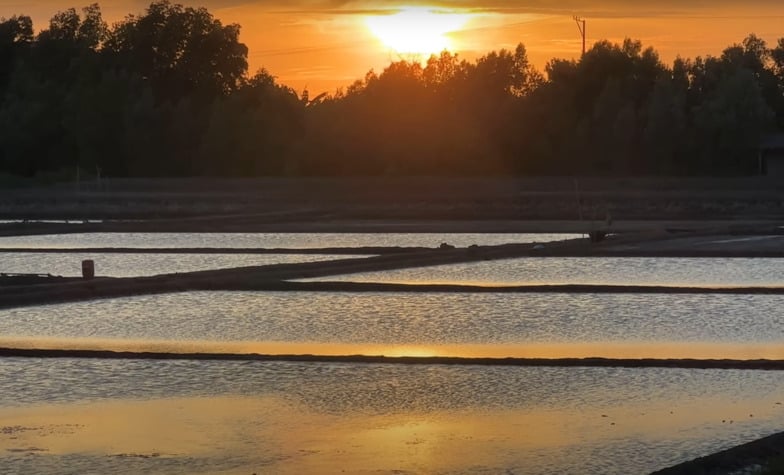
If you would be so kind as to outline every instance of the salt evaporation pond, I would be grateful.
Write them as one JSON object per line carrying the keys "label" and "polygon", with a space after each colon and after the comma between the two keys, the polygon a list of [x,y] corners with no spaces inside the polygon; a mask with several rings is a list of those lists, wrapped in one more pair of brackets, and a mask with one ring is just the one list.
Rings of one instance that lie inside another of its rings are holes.
{"label": "salt evaporation pond", "polygon": [[113,473],[117,474],[268,473],[440,473],[615,474],[646,473],[779,431],[783,423],[784,374],[777,372],[656,369],[474,367],[238,362],[59,360],[13,359],[0,360],[0,417],[5,425],[0,433],[0,465],[9,473]]}
{"label": "salt evaporation pond", "polygon": [[307,255],[287,254],[147,254],[95,253],[0,253],[0,273],[25,273],[48,274],[68,277],[81,276],[81,262],[87,259],[94,260],[96,275],[107,277],[132,277],[241,267],[311,262],[362,257],[358,256]]}
{"label": "salt evaporation pond", "polygon": [[[177,294],[142,296],[4,310],[0,311],[0,334],[5,338],[41,340],[102,339],[101,348],[114,349],[121,342],[163,342],[222,343],[230,351],[239,343],[248,351],[263,352],[294,342],[307,353],[346,351],[342,354],[405,354],[406,349],[416,355],[425,352],[465,356],[573,356],[576,350],[595,352],[581,356],[618,356],[618,347],[647,348],[651,357],[784,358],[784,328],[781,324],[784,295],[634,294],[360,293],[255,292],[194,292]],[[736,353],[721,354],[724,345]],[[680,354],[669,354],[673,345]]]}
{"label": "salt evaporation pond", "polygon": [[68,234],[0,237],[0,248],[191,248],[287,248],[292,249],[337,247],[342,248],[365,247],[436,247],[445,242],[462,248],[473,244],[488,245],[558,241],[581,237],[574,234],[531,234],[499,233],[495,234],[437,233],[83,233],[81,234]]}
{"label": "salt evaporation pond", "polygon": [[343,275],[307,280],[316,281],[340,281],[419,284],[521,285],[530,284],[595,284],[628,285],[703,286],[784,286],[784,259],[768,258],[670,258],[602,257],[581,258],[575,257],[532,257],[526,258],[498,260]]}
{"label": "salt evaporation pond", "polygon": [[[780,431],[784,420],[784,372],[722,370],[500,367],[419,365],[412,366],[323,363],[93,360],[0,358],[0,467],[11,473],[116,473],[120,474],[265,473],[566,473],[605,474],[645,473]],[[636,349],[655,357],[784,358],[784,328],[780,326],[783,295],[532,294],[193,292],[41,306],[0,311],[0,346],[191,351],[347,354],[494,356],[630,356]],[[621,283],[646,283],[720,285],[773,285],[778,271],[776,260],[650,260],[546,260],[533,268],[549,283],[612,283],[600,279],[613,271]],[[504,267],[513,260],[405,271],[426,273],[449,267],[447,274],[404,277],[403,282],[527,283],[518,276],[532,269]],[[196,240],[165,244],[142,239],[140,247],[243,247]],[[48,242],[55,247],[133,247],[128,241]],[[271,256],[205,255],[204,260],[263,259]],[[332,247],[322,238],[302,243],[302,247]],[[434,241],[469,246],[438,234]],[[246,247],[298,247],[290,245],[254,243]],[[379,244],[379,235],[371,235],[370,246],[422,244]],[[49,256],[79,261],[78,254]],[[171,270],[175,262],[162,262],[154,265]],[[26,237],[18,247],[48,247],[23,241]]]}

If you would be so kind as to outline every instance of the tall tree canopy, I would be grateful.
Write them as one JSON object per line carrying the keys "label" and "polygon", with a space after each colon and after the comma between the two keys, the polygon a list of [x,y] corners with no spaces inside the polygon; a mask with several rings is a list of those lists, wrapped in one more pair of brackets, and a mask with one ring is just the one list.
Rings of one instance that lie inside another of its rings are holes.
{"label": "tall tree canopy", "polygon": [[203,8],[193,8],[160,0],[150,5],[144,14],[139,16],[131,15],[114,27],[106,42],[105,49],[116,68],[122,69],[151,81],[157,96],[161,99],[175,99],[193,93],[213,95],[225,95],[235,91],[240,87],[247,72],[247,47],[239,41],[240,25],[224,25]]}

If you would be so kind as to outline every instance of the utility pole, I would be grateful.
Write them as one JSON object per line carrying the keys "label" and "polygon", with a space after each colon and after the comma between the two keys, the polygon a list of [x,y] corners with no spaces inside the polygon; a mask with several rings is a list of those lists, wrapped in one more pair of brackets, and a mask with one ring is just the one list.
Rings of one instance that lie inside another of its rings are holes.
{"label": "utility pole", "polygon": [[582,55],[584,56],[586,52],[586,21],[584,18],[577,16],[572,17],[576,23],[582,39]]}

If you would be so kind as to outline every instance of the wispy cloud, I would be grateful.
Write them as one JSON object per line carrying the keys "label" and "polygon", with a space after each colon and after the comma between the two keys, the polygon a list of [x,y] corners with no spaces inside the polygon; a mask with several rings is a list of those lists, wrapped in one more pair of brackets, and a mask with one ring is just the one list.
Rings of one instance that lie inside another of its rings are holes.
{"label": "wispy cloud", "polygon": [[[778,10],[784,16],[784,1],[780,0],[642,0],[638,1],[620,0],[402,0],[383,1],[362,0],[172,0],[190,6],[203,6],[213,10],[243,7],[253,7],[274,12],[309,14],[353,14],[360,15],[377,14],[407,5],[414,6],[430,6],[442,8],[501,14],[551,14],[555,15],[576,14],[598,18],[629,17],[655,17],[684,15],[721,16],[727,10],[742,11],[747,15],[767,15]],[[80,7],[96,0],[0,0],[0,13],[34,11],[55,11],[71,7]],[[150,0],[97,0],[105,10],[117,11],[125,9],[126,13],[139,12],[150,4]]]}
{"label": "wispy cloud", "polygon": [[365,0],[203,0],[207,5],[222,8],[244,6],[265,7],[280,11],[304,13],[353,14],[365,15],[392,10],[401,6],[430,6],[448,9],[455,9],[502,14],[572,14],[577,13],[588,16],[601,17],[651,16],[694,15],[709,16],[713,14],[719,16],[723,10],[742,10],[749,15],[768,13],[773,9],[779,9],[784,16],[784,3],[780,0],[645,0],[638,1],[618,0],[417,0],[376,1]]}

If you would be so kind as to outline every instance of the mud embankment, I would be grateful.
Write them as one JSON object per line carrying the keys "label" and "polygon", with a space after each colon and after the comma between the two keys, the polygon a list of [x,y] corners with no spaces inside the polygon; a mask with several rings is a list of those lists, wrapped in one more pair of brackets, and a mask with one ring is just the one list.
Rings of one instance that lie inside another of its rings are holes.
{"label": "mud embankment", "polygon": [[365,364],[434,365],[458,365],[540,367],[574,367],[657,368],[764,370],[777,371],[784,371],[784,360],[711,360],[689,359],[623,359],[601,358],[482,358],[430,356],[415,357],[411,356],[335,355],[272,355],[249,353],[182,353],[160,352],[136,352],[70,349],[36,349],[0,348],[0,357],[41,358],[115,359],[126,360],[174,360],[219,361],[306,362]]}
{"label": "mud embankment", "polygon": [[[774,435],[687,462],[655,472],[650,475],[724,475],[754,473],[783,473],[781,472],[764,472],[762,468],[766,466],[771,460],[784,458],[784,433],[779,433]],[[759,470],[751,469],[759,466]]]}
{"label": "mud embankment", "polygon": [[[0,285],[0,308],[5,308],[104,298],[191,291],[232,291],[385,292],[476,292],[555,293],[685,293],[768,294],[783,294],[784,287],[684,287],[662,286],[584,285],[473,286],[469,285],[419,285],[337,282],[290,282],[305,279],[324,279],[333,276],[431,266],[528,257],[633,257],[782,257],[784,251],[776,248],[777,244],[761,249],[755,249],[760,244],[731,242],[732,248],[704,248],[699,232],[694,234],[685,243],[676,233],[643,233],[616,237],[601,243],[592,243],[586,238],[540,245],[522,244],[435,249],[411,248],[365,248],[343,249],[344,253],[379,254],[371,257],[338,259],[329,261],[247,267],[132,278],[98,278],[91,280],[69,279],[65,281],[46,280],[36,285]],[[334,253],[337,249],[291,250],[296,253]],[[123,249],[127,252],[148,253],[152,250]],[[172,252],[196,252],[196,250],[158,250]],[[672,247],[662,247],[668,240]],[[82,249],[64,252],[86,252]],[[706,233],[705,239],[715,239]],[[268,250],[255,250],[264,254]],[[239,253],[247,250],[232,250]]]}
{"label": "mud embankment", "polygon": [[421,267],[533,256],[584,255],[605,252],[613,245],[593,245],[585,239],[548,244],[545,249],[536,249],[530,244],[516,244],[458,249],[436,249],[401,252],[364,258],[351,258],[328,261],[248,267],[133,278],[98,278],[91,280],[72,280],[34,285],[0,286],[0,308],[5,308],[105,298],[190,291],[253,291],[433,292],[602,293],[719,293],[742,294],[784,294],[784,287],[718,288],[651,286],[584,285],[479,286],[461,285],[415,285],[372,283],[330,282],[290,282],[294,280],[324,278],[331,276]]}

